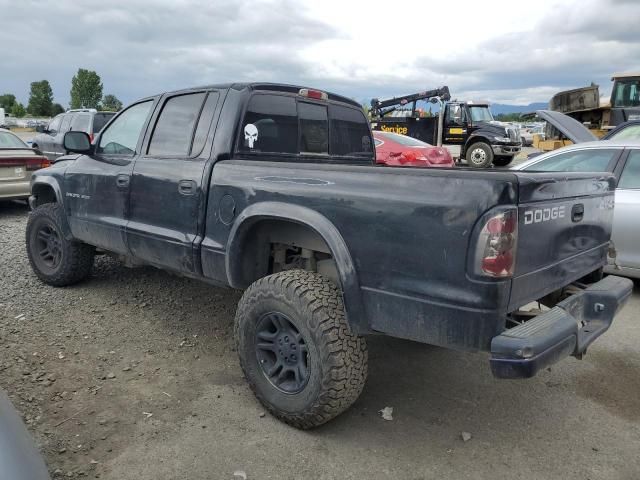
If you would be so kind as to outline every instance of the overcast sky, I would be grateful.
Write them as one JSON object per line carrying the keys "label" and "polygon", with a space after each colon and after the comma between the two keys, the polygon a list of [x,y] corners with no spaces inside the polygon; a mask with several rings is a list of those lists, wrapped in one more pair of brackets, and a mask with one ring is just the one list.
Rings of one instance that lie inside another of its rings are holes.
{"label": "overcast sky", "polygon": [[414,1],[282,0],[248,1],[190,0],[0,0],[0,52],[0,93],[13,93],[26,104],[30,81],[49,79],[57,102],[68,105],[71,79],[79,67],[96,70],[103,80],[105,94],[112,93],[126,103],[151,94],[179,88],[226,81],[273,81],[309,85],[360,99],[403,94],[448,84],[455,98],[484,99],[497,103],[527,104],[536,101],[547,101],[558,90],[588,85],[591,81],[601,84],[601,94],[610,92],[610,76],[613,72],[640,70],[640,0],[537,0],[529,3],[510,0],[451,2]]}

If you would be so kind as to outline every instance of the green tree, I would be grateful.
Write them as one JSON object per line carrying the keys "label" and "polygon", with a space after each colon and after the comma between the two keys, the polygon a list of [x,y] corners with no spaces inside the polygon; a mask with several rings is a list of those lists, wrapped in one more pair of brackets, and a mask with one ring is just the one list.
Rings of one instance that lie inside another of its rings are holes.
{"label": "green tree", "polygon": [[121,101],[114,95],[110,94],[104,96],[101,107],[100,109],[106,111],[112,111],[116,112],[122,109],[123,105]]}
{"label": "green tree", "polygon": [[31,115],[38,116],[50,116],[52,112],[53,98],[53,93],[50,84],[46,79],[41,81],[31,83],[31,88],[27,110]]}
{"label": "green tree", "polygon": [[15,102],[11,110],[11,114],[15,117],[17,118],[21,118],[25,116],[26,114],[26,110],[22,104],[18,102]]}
{"label": "green tree", "polygon": [[4,108],[6,112],[10,112],[15,104],[16,103],[16,99],[15,95],[11,94],[2,94],[4,95],[0,95],[0,108]]}
{"label": "green tree", "polygon": [[83,108],[98,108],[102,96],[103,88],[100,77],[96,72],[80,68],[77,73],[72,79],[72,87],[70,93],[71,98],[70,105],[72,109]]}
{"label": "green tree", "polygon": [[65,108],[60,104],[58,103],[54,103],[52,108],[51,115],[51,116],[55,116],[61,113],[63,113],[65,112]]}

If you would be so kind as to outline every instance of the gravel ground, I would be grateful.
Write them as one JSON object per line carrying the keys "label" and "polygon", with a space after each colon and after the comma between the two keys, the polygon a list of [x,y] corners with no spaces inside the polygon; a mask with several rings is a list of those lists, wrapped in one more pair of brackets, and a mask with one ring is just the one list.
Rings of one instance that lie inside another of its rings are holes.
{"label": "gravel ground", "polygon": [[[265,414],[245,384],[232,346],[232,323],[239,292],[215,288],[149,268],[128,269],[108,257],[98,257],[92,278],[78,286],[56,289],[40,284],[29,268],[23,244],[28,209],[19,203],[0,203],[0,386],[7,391],[33,433],[54,477],[121,479],[239,479],[300,479],[469,478],[512,479],[636,479],[640,477],[640,370],[639,337],[640,287],[607,334],[597,341],[583,361],[569,359],[529,381],[496,381],[490,375],[486,354],[461,353],[388,338],[370,338],[370,378],[361,399],[346,413],[328,425],[309,432],[296,431]],[[384,421],[377,411],[393,406],[393,421]],[[462,439],[462,431],[471,434],[467,442]]]}

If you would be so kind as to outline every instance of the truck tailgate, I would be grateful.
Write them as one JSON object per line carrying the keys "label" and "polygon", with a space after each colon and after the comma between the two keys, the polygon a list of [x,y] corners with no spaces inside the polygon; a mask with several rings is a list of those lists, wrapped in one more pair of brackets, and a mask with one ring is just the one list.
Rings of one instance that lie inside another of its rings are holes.
{"label": "truck tailgate", "polygon": [[512,310],[565,286],[594,271],[606,264],[613,215],[615,180],[612,175],[599,173],[528,173],[518,173],[518,239],[516,261],[509,304]]}

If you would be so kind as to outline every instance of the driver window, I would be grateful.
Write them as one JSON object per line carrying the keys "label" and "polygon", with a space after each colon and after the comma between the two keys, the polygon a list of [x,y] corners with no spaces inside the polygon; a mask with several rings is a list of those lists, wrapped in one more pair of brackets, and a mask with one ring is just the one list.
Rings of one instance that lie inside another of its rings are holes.
{"label": "driver window", "polygon": [[100,142],[96,153],[133,156],[143,127],[146,121],[154,101],[151,100],[131,106],[117,117],[101,135]]}
{"label": "driver window", "polygon": [[447,123],[452,123],[458,125],[463,125],[463,118],[462,109],[460,105],[456,104],[449,104],[447,108]]}
{"label": "driver window", "polygon": [[47,131],[55,133],[59,130],[61,121],[64,114],[61,114],[57,116],[48,124]]}

